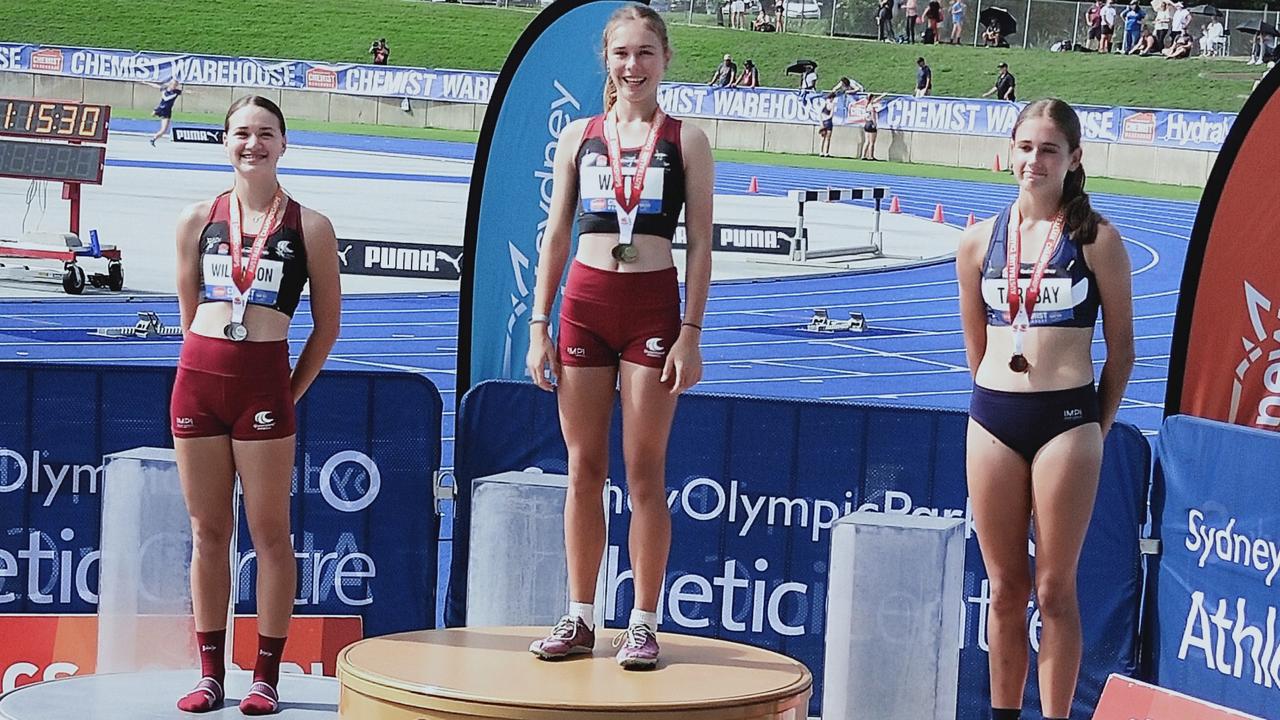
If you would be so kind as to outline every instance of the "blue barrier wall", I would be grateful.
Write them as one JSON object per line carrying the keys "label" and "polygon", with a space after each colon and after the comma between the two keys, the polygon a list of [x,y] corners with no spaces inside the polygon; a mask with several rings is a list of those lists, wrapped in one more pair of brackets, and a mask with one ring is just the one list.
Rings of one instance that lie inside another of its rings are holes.
{"label": "blue barrier wall", "polygon": [[1280,719],[1280,556],[1280,485],[1276,482],[1280,456],[1280,434],[1187,416],[1169,416],[1161,431],[1152,499],[1153,523],[1163,544],[1152,590],[1155,612],[1150,659],[1159,685],[1270,719]]}
{"label": "blue barrier wall", "polygon": [[[423,376],[377,372],[325,372],[319,377],[298,407],[298,451],[291,508],[295,551],[299,558],[298,614],[361,614],[366,634],[374,635],[434,626],[438,524],[432,502],[432,473],[439,468],[442,402],[438,390]],[[0,613],[84,613],[96,609],[101,467],[103,455],[140,446],[169,447],[168,406],[174,372],[172,368],[4,363],[0,367],[0,388],[5,401],[0,416]],[[238,613],[254,611],[254,564],[246,527],[241,527]]]}
{"label": "blue barrier wall", "polygon": [[[741,641],[782,652],[805,663],[815,675],[814,714],[820,704],[830,523],[852,510],[958,516],[967,521],[965,625],[961,661],[959,719],[986,720],[988,702],[985,620],[990,595],[972,529],[964,476],[964,439],[967,420],[964,412],[692,394],[682,398],[672,432],[667,469],[674,539],[660,614],[663,629]],[[1108,438],[1098,502],[1084,549],[1080,581],[1086,650],[1076,712],[1090,714],[1109,672],[1133,674],[1137,666],[1138,609],[1143,585],[1138,540],[1144,512],[1151,453],[1144,438],[1132,426],[1116,426]],[[465,623],[465,590],[471,480],[495,473],[532,468],[564,473],[567,461],[553,396],[527,383],[496,381],[482,383],[465,396],[458,416],[455,472],[457,480],[453,562],[445,616],[449,626]],[[613,627],[625,621],[633,597],[625,545],[627,521],[618,411],[615,407],[610,474],[620,488],[608,499],[612,515],[607,566],[609,593],[606,615]],[[1038,708],[1033,671],[1026,706]],[[1038,614],[1028,617],[1038,631]]]}

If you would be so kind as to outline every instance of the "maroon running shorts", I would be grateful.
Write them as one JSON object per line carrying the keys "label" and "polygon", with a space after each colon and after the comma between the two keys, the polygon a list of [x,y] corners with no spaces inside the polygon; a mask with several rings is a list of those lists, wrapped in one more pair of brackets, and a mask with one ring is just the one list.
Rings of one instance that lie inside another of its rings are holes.
{"label": "maroon running shorts", "polygon": [[645,272],[614,272],[591,267],[575,260],[571,265],[562,303],[557,344],[561,364],[577,367],[596,367],[617,366],[620,360],[643,366],[663,368],[668,352],[678,337],[681,329],[680,298],[675,267]]}
{"label": "maroon running shorts", "polygon": [[288,437],[296,432],[295,411],[291,388],[291,371],[287,341],[255,342],[247,341],[239,342],[187,332],[184,337],[170,407],[172,435],[176,438],[193,438],[229,435],[236,440],[264,440]]}

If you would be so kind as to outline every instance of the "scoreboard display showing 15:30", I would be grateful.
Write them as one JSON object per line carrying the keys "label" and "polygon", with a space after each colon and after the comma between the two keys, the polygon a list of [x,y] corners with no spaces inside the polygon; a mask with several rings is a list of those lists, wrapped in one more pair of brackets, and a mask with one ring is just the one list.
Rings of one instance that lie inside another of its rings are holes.
{"label": "scoreboard display showing 15:30", "polygon": [[48,100],[0,98],[0,136],[96,143],[106,143],[111,107],[104,105]]}

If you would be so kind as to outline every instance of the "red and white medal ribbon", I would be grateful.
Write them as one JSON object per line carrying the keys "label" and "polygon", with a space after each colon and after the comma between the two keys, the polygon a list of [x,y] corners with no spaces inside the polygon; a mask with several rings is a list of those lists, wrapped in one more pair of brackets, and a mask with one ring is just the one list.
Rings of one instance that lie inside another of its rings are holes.
{"label": "red and white medal ribbon", "polygon": [[1051,230],[1043,245],[1038,259],[1033,269],[1024,300],[1019,289],[1019,278],[1021,267],[1021,214],[1015,203],[1014,218],[1015,232],[1013,246],[1006,249],[1006,296],[1009,306],[1009,315],[1014,357],[1023,355],[1025,335],[1029,330],[1031,318],[1039,298],[1041,283],[1049,261],[1056,249],[1064,229],[1065,217],[1061,211],[1055,218]]}
{"label": "red and white medal ribbon", "polygon": [[634,167],[634,173],[631,177],[630,187],[626,189],[621,162],[621,145],[615,112],[610,112],[605,119],[605,137],[612,176],[616,212],[619,230],[619,244],[623,246],[632,244],[635,222],[647,172],[655,151],[660,131],[666,116],[660,108],[656,113],[645,141]]}
{"label": "red and white medal ribbon", "polygon": [[242,260],[243,247],[241,213],[241,203],[234,190],[229,194],[229,248],[232,284],[230,290],[232,297],[231,326],[241,325],[247,308],[248,300],[261,258],[285,197],[283,190],[278,187],[274,195],[271,205],[258,230],[247,261]]}

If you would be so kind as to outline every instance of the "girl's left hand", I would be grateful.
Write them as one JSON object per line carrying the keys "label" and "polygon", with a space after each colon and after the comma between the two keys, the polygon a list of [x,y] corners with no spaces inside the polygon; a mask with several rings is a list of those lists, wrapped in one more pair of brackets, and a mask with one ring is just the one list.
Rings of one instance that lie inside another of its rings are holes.
{"label": "girl's left hand", "polygon": [[667,356],[660,379],[662,383],[672,382],[671,394],[679,394],[692,387],[702,378],[702,363],[699,345],[699,332],[689,326],[685,326],[675,344]]}

